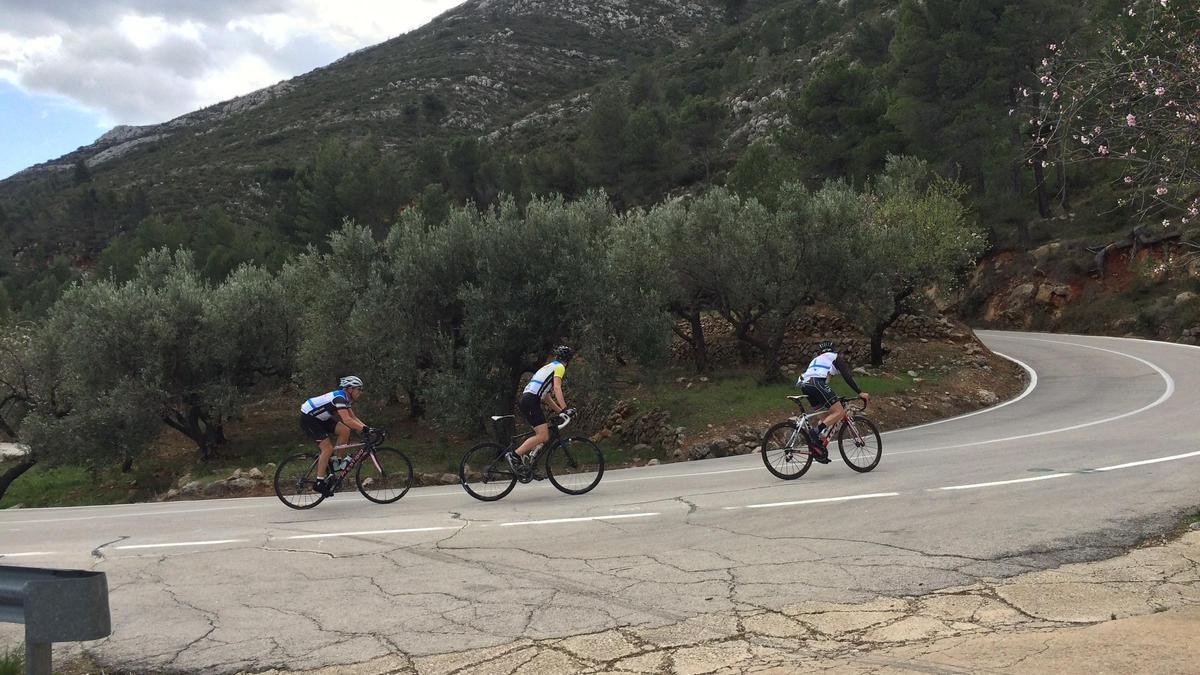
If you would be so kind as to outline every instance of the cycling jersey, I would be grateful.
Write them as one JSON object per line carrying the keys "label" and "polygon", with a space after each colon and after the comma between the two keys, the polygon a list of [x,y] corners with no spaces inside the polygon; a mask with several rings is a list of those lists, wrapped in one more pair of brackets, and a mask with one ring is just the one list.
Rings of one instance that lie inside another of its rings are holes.
{"label": "cycling jersey", "polygon": [[547,393],[552,385],[554,376],[561,378],[565,376],[565,365],[558,361],[554,360],[539,369],[530,380],[523,391],[523,394],[534,394],[540,398]]}
{"label": "cycling jersey", "polygon": [[352,407],[349,397],[344,390],[338,389],[320,396],[309,399],[302,404],[301,413],[322,421],[328,421],[336,418],[338,409],[348,409]]}
{"label": "cycling jersey", "polygon": [[802,385],[827,380],[832,374],[835,369],[856,393],[862,393],[854,380],[850,369],[843,359],[835,352],[830,351],[821,353],[814,358],[801,376],[797,384]]}

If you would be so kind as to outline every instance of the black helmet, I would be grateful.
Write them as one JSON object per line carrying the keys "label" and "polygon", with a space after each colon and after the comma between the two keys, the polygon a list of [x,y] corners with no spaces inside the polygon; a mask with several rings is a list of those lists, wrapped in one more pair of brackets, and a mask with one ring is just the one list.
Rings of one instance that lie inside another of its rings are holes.
{"label": "black helmet", "polygon": [[552,352],[555,358],[561,361],[566,362],[570,360],[574,353],[573,349],[565,345],[561,345],[554,348]]}
{"label": "black helmet", "polygon": [[825,339],[818,344],[818,348],[821,353],[832,352],[836,350],[836,346],[835,342],[831,340]]}

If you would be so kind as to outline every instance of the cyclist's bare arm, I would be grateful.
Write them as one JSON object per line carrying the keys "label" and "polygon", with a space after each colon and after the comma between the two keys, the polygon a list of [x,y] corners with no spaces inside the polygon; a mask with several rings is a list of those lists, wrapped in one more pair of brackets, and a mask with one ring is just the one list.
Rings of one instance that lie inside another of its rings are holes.
{"label": "cyclist's bare arm", "polygon": [[560,377],[555,376],[553,382],[553,389],[552,394],[548,393],[543,399],[555,412],[560,412],[567,408],[562,390],[561,379]]}
{"label": "cyclist's bare arm", "polygon": [[339,421],[354,430],[361,432],[366,425],[358,419],[352,409],[338,409]]}

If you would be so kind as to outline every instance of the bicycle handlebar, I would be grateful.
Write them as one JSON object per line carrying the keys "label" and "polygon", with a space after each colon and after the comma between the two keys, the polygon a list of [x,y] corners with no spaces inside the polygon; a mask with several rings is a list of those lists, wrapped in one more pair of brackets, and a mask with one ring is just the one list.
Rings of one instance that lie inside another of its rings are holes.
{"label": "bicycle handlebar", "polygon": [[572,419],[569,415],[564,414],[560,412],[555,414],[552,419],[556,420],[555,424],[557,429],[561,430],[568,426],[571,423]]}
{"label": "bicycle handlebar", "polygon": [[382,443],[388,436],[387,430],[380,428],[371,428],[371,432],[364,439],[364,443],[368,445],[376,446]]}

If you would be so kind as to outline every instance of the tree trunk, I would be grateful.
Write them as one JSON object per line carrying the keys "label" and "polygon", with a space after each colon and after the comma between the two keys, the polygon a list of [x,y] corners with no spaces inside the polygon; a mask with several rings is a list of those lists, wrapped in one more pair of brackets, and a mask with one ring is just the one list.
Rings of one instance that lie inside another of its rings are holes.
{"label": "tree trunk", "polygon": [[125,474],[129,473],[132,469],[134,458],[130,455],[126,455],[123,460],[121,467],[121,472]]}
{"label": "tree trunk", "polygon": [[884,329],[878,327],[877,330],[873,331],[870,337],[870,347],[871,351],[870,358],[871,365],[877,367],[883,365],[884,351],[882,343]]}
{"label": "tree trunk", "polygon": [[0,498],[2,498],[13,481],[35,465],[37,460],[26,458],[14,466],[11,467],[0,476]]}
{"label": "tree trunk", "polygon": [[764,368],[763,383],[774,383],[783,381],[784,378],[780,369],[779,356],[784,339],[786,330],[780,329],[778,333],[766,341],[766,348],[764,351]]}
{"label": "tree trunk", "polygon": [[1058,191],[1056,196],[1060,205],[1064,212],[1069,212],[1071,209],[1067,184],[1067,174],[1064,162],[1058,160],[1055,164],[1056,179]]}
{"label": "tree trunk", "polygon": [[[1037,154],[1033,161],[1033,167],[1035,180],[1037,201],[1039,215],[1043,218],[1050,218],[1051,214],[1048,203],[1048,199],[1045,181],[1044,169],[1042,165],[1042,160],[1044,156],[1044,152]],[[1026,240],[1019,243],[1022,248],[1027,247],[1028,243],[1026,234]]]}
{"label": "tree trunk", "polygon": [[688,321],[690,328],[690,333],[683,330],[673,323],[672,329],[688,346],[694,366],[697,372],[705,372],[708,368],[706,346],[700,313],[698,309],[673,309],[673,313],[679,318]]}
{"label": "tree trunk", "polygon": [[424,417],[426,410],[423,400],[420,399],[415,389],[411,388],[405,388],[409,410],[409,419],[416,420]]}

